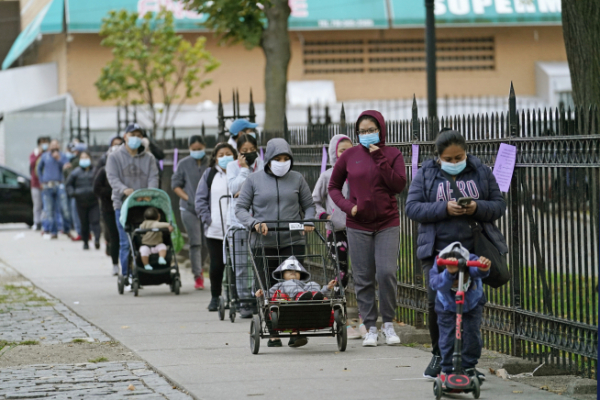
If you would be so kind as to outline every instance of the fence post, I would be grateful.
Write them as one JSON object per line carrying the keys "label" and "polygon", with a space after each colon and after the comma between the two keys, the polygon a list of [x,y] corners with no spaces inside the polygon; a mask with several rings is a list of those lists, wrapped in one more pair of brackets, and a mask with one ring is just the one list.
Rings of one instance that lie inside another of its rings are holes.
{"label": "fence post", "polygon": [[255,110],[255,106],[253,100],[253,96],[252,89],[250,89],[250,93],[249,110],[249,121],[253,123],[255,122],[256,118]]}
{"label": "fence post", "polygon": [[[511,236],[510,251],[511,291],[511,305],[513,309],[513,331],[512,348],[513,356],[522,357],[522,341],[516,338],[520,327],[520,315],[517,311],[521,309],[521,285],[520,278],[521,274],[520,255],[521,236],[519,195],[518,194],[519,181],[521,178],[519,169],[515,167],[515,173],[511,182],[510,191]],[[516,98],[512,81],[509,96],[509,132],[510,138],[518,137],[519,124],[516,106]]]}
{"label": "fence post", "polygon": [[89,112],[89,108],[87,108],[86,111],[86,142],[89,147],[91,145],[90,140],[90,121]]}
{"label": "fence post", "polygon": [[283,128],[284,138],[288,143],[288,144],[292,145],[292,143],[290,141],[290,133],[288,129],[288,123],[286,114],[284,112]]}
{"label": "fence post", "polygon": [[342,105],[340,115],[340,134],[347,134],[346,131],[346,117],[345,112],[344,105],[342,102]]}
{"label": "fence post", "polygon": [[224,137],[225,125],[223,106],[221,92],[219,89],[218,108],[218,124],[217,141],[221,141]]}

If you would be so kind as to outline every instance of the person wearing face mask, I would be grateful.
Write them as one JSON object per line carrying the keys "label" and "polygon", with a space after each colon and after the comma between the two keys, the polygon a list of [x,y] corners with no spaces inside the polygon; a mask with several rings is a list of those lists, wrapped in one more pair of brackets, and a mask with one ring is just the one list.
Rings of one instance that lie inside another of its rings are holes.
{"label": "person wearing face mask", "polygon": [[39,178],[37,174],[36,167],[39,160],[43,153],[49,149],[50,138],[46,136],[42,136],[37,139],[37,146],[30,155],[29,159],[30,165],[31,187],[31,194],[33,205],[34,224],[31,228],[40,231],[42,228],[42,213],[43,209],[42,194]]}
{"label": "person wearing face mask", "polygon": [[118,150],[123,143],[123,139],[118,136],[111,138],[109,144],[110,146],[108,150],[102,157],[98,163],[94,175],[93,192],[100,201],[102,219],[104,223],[104,233],[107,249],[112,261],[112,274],[116,277],[119,273],[119,231],[117,225],[115,213],[112,201],[112,189],[108,181],[105,167],[108,156]]}
{"label": "person wearing face mask", "polygon": [[[257,242],[256,235],[263,235],[264,255],[270,258],[267,265],[263,265],[263,258],[259,256],[254,259],[258,268],[264,274],[261,278],[266,283],[266,275],[271,276],[282,260],[293,255],[302,263],[301,256],[305,254],[305,236],[300,232],[269,232],[269,226],[261,221],[315,219],[315,207],[310,189],[302,174],[293,170],[293,156],[290,145],[283,139],[275,138],[268,141],[265,156],[265,165],[264,170],[249,175],[242,187],[235,208],[235,214],[240,223],[249,230],[254,231],[250,246]],[[296,338],[291,338],[288,347],[299,347],[305,345],[308,341],[307,337],[300,336]],[[268,342],[268,347],[278,347],[282,346],[281,340],[274,338]],[[311,231],[315,228],[310,224],[305,224],[305,231]],[[253,254],[259,254],[258,250],[253,250]]]}
{"label": "person wearing face mask", "polygon": [[[65,182],[74,169],[79,165],[79,159],[81,152],[86,151],[87,149],[87,145],[75,138],[68,146],[67,157],[70,161],[70,167],[64,167],[63,172]],[[69,195],[69,204],[73,226],[78,235],[74,240],[77,241],[82,240],[82,228],[75,198]]]}
{"label": "person wearing face mask", "polygon": [[[264,170],[264,163],[258,154],[258,145],[256,139],[252,136],[248,134],[238,136],[237,143],[237,147],[239,154],[237,162],[229,164],[227,171],[227,178],[230,192],[233,198],[230,204],[228,215],[228,238],[230,245],[231,256],[234,261],[236,278],[236,288],[240,299],[247,299],[252,297],[252,271],[248,268],[247,257],[247,232],[243,230],[235,230],[235,228],[243,227],[235,215],[235,207],[241,188],[249,175]],[[253,310],[247,307],[240,309],[240,316],[243,318],[251,318]]]}
{"label": "person wearing face mask", "polygon": [[171,186],[175,194],[180,198],[179,205],[182,221],[187,232],[190,249],[190,259],[195,281],[195,289],[199,290],[204,288],[204,281],[202,267],[204,259],[208,256],[207,252],[206,243],[202,230],[202,224],[195,211],[194,201],[196,190],[203,174],[208,167],[209,161],[205,151],[206,147],[202,136],[194,135],[189,138],[189,144],[190,156],[184,158],[178,163],[177,168],[171,179]]}
{"label": "person wearing face mask", "polygon": [[[224,228],[221,216],[221,197],[230,195],[227,183],[227,170],[230,164],[237,159],[237,151],[227,143],[219,143],[214,148],[210,163],[199,182],[195,195],[195,208],[196,214],[203,224],[204,232],[210,257],[210,269],[209,274],[211,285],[211,300],[207,310],[212,311],[218,311],[219,299],[222,293],[222,284],[225,267],[223,257]],[[223,201],[223,209],[227,211],[227,204]]]}
{"label": "person wearing face mask", "polygon": [[[346,221],[349,250],[359,312],[364,322],[367,332],[362,346],[377,346],[378,336],[376,323],[378,316],[376,296],[376,284],[379,289],[379,303],[383,324],[381,329],[387,345],[396,345],[401,342],[393,327],[396,308],[397,284],[397,264],[399,244],[399,214],[396,195],[402,192],[406,184],[405,165],[402,155],[398,149],[386,146],[386,126],[384,118],[378,111],[368,110],[361,114],[356,123],[359,145],[345,151],[335,164],[329,184],[329,193],[336,206],[346,213]],[[342,190],[346,180],[350,189],[348,198],[344,197]]]}
{"label": "person wearing face mask", "polygon": [[[506,204],[492,171],[476,157],[466,152],[466,139],[458,132],[444,127],[435,144],[438,158],[424,162],[411,183],[406,204],[406,213],[409,218],[419,223],[417,256],[421,261],[425,282],[429,282],[430,271],[439,252],[452,243],[458,241],[470,252],[474,253],[474,242],[471,225],[474,221],[481,224],[487,237],[498,249],[501,255],[507,252],[506,240],[493,222],[505,214]],[[435,309],[436,292],[428,286],[428,326],[432,342],[432,359],[424,373],[424,377],[435,378],[441,371],[441,357],[438,342],[440,336]],[[460,193],[452,189],[454,185]],[[484,375],[478,371],[480,378]]]}
{"label": "person wearing face mask", "polygon": [[94,172],[92,165],[90,154],[86,151],[79,152],[79,159],[78,166],[69,174],[66,184],[67,192],[71,198],[75,200],[77,210],[81,224],[81,236],[83,243],[83,249],[88,251],[89,247],[88,241],[91,231],[94,235],[94,242],[96,250],[100,248],[100,211],[98,202],[93,192]]}
{"label": "person wearing face mask", "polygon": [[126,129],[124,137],[125,144],[109,155],[106,166],[106,172],[109,183],[112,189],[112,200],[119,236],[119,253],[121,264],[121,274],[118,279],[123,279],[128,291],[132,289],[127,275],[130,246],[128,237],[120,221],[121,208],[124,198],[132,194],[135,190],[145,188],[159,188],[159,174],[155,158],[142,143],[143,135],[139,124],[130,124]]}
{"label": "person wearing face mask", "polygon": [[259,125],[249,121],[245,119],[236,119],[232,124],[229,129],[230,137],[227,143],[237,150],[237,139],[242,136],[246,134],[253,136],[256,140],[256,127]]}

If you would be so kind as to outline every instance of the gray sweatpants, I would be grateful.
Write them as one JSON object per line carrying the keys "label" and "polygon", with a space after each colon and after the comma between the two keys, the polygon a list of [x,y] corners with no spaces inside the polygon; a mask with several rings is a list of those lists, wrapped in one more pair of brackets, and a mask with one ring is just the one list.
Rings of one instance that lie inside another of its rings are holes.
{"label": "gray sweatpants", "polygon": [[248,231],[244,229],[232,229],[228,231],[228,237],[230,252],[230,256],[233,262],[233,265],[236,278],[236,285],[238,297],[241,299],[247,300],[253,297],[252,287],[254,275],[253,270],[248,258]]}
{"label": "gray sweatpants", "polygon": [[208,257],[208,250],[206,246],[206,242],[202,230],[202,225],[200,219],[194,214],[186,210],[180,210],[181,214],[181,218],[186,230],[190,249],[189,252],[193,275],[196,278],[202,275],[202,267],[204,259]]}
{"label": "gray sweatpants", "polygon": [[34,225],[42,224],[43,219],[42,214],[43,212],[42,193],[40,188],[31,188],[31,194],[33,205]]}
{"label": "gray sweatpants", "polygon": [[367,329],[376,325],[378,315],[376,299],[376,282],[379,287],[379,295],[380,309],[383,322],[392,322],[395,316],[397,289],[397,263],[399,243],[399,227],[392,227],[381,231],[372,232],[349,228],[347,230],[350,259],[359,312]]}

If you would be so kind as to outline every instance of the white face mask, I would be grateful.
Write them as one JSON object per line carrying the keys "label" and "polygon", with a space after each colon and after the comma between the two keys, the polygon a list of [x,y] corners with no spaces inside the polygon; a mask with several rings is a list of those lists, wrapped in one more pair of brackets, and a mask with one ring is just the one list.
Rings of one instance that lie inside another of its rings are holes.
{"label": "white face mask", "polygon": [[284,176],[290,170],[291,164],[291,160],[285,161],[286,162],[282,162],[274,161],[274,160],[270,162],[270,167],[271,171],[275,176],[280,177]]}

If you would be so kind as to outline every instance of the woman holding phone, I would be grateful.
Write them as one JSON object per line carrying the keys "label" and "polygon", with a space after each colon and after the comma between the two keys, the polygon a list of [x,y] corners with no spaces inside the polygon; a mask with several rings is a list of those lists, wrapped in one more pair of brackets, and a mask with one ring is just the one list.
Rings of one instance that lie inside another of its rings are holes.
{"label": "woman holding phone", "polygon": [[[432,359],[424,374],[425,377],[434,378],[441,372],[441,359],[438,345],[439,331],[435,309],[436,292],[429,287],[429,272],[434,264],[435,256],[449,244],[458,241],[472,253],[474,249],[474,242],[471,224],[480,223],[486,235],[502,254],[507,252],[506,240],[493,222],[505,214],[506,204],[492,171],[476,157],[467,153],[465,138],[458,132],[444,127],[436,141],[437,159],[425,161],[412,181],[407,198],[406,213],[408,217],[419,223],[417,256],[422,262],[423,273],[428,290],[428,325],[432,342]],[[484,375],[479,372],[480,379],[484,379]],[[459,194],[452,188],[459,189]]]}

